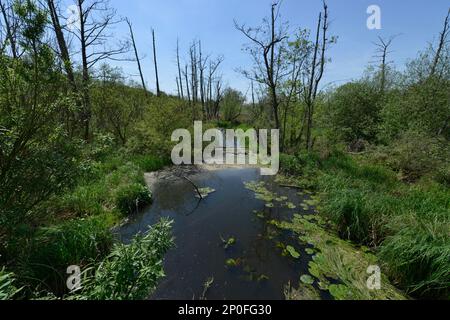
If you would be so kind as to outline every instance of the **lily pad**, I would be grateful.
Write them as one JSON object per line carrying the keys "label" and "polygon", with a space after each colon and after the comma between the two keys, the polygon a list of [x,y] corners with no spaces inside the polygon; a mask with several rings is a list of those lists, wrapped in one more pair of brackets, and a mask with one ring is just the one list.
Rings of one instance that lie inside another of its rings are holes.
{"label": "lily pad", "polygon": [[293,203],[289,202],[284,205],[287,207],[287,208],[292,210],[297,208]]}
{"label": "lily pad", "polygon": [[315,281],[314,278],[309,275],[302,275],[300,279],[302,283],[310,285],[312,285],[314,282]]}
{"label": "lily pad", "polygon": [[291,256],[291,257],[295,259],[299,259],[301,255],[297,252],[295,248],[291,246],[288,246],[287,245],[286,250]]}

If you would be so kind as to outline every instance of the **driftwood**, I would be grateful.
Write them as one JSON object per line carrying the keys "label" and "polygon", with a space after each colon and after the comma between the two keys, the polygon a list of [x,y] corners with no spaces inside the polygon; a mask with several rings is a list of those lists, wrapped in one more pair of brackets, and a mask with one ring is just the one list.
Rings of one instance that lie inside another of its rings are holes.
{"label": "driftwood", "polygon": [[188,178],[184,176],[183,175],[183,179],[184,179],[194,186],[194,187],[198,194],[201,200],[203,200],[203,197],[197,185],[194,183]]}

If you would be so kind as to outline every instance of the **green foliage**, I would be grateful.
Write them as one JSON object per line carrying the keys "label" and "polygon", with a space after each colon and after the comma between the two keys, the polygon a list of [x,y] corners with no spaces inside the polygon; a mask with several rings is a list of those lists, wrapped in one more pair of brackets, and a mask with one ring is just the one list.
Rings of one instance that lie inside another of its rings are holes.
{"label": "green foliage", "polygon": [[34,219],[33,211],[34,207],[54,194],[59,193],[74,183],[78,172],[79,144],[69,137],[59,116],[73,107],[73,103],[65,91],[65,84],[52,50],[43,40],[47,14],[36,7],[33,1],[15,2],[15,11],[19,20],[17,32],[17,38],[23,50],[22,59],[14,59],[0,54],[0,178],[2,182],[0,188],[0,225],[8,230],[0,230],[9,233],[26,219]]}
{"label": "green foliage", "polygon": [[168,158],[164,157],[160,157],[148,155],[139,155],[141,156],[136,156],[133,158],[133,162],[139,166],[144,172],[152,172],[160,170],[166,166],[170,165],[172,161]]}
{"label": "green foliage", "polygon": [[11,273],[7,273],[5,269],[4,268],[0,270],[0,301],[10,300],[15,298],[14,297],[22,290],[16,288],[14,284],[15,280],[15,276]]}
{"label": "green foliage", "polygon": [[332,221],[341,237],[359,244],[379,248],[379,256],[389,272],[390,277],[409,293],[419,297],[448,297],[449,252],[448,247],[450,240],[450,191],[437,183],[424,181],[416,185],[405,185],[396,179],[395,173],[381,166],[368,163],[362,164],[341,155],[336,154],[322,162],[316,171],[318,191],[322,192],[321,212]]}
{"label": "green foliage", "polygon": [[375,159],[389,167],[399,174],[401,178],[410,181],[415,181],[423,176],[431,174],[444,167],[450,155],[450,149],[447,141],[438,138],[425,135],[415,131],[409,131],[402,134],[400,138],[391,143],[388,147],[379,147],[374,155]]}
{"label": "green foliage", "polygon": [[221,103],[222,113],[224,121],[228,122],[232,122],[236,121],[241,114],[243,106],[246,100],[244,95],[238,91],[229,88],[225,90]]}
{"label": "green foliage", "polygon": [[66,222],[62,224],[40,229],[32,240],[27,252],[21,260],[21,278],[25,278],[30,279],[28,283],[34,289],[33,285],[56,294],[60,294],[64,293],[66,289],[65,285],[66,273],[67,268],[72,265],[76,265],[82,267],[91,264],[107,255],[113,243],[112,235],[103,219],[93,218],[87,219],[77,219]]}
{"label": "green foliage", "polygon": [[450,139],[450,128],[448,125],[448,116],[450,113],[450,79],[428,78],[408,86],[403,90],[391,95],[384,106],[381,114],[383,120],[381,126],[381,130],[380,135],[382,139],[388,142],[401,136],[403,132],[410,130],[423,133],[429,136],[441,135],[447,139]]}
{"label": "green foliage", "polygon": [[125,146],[133,130],[136,120],[141,118],[148,103],[146,94],[142,89],[126,85],[123,80],[120,71],[113,69],[107,65],[101,65],[99,72],[100,81],[96,82],[91,91],[96,125],[97,129],[113,134],[117,141]]}
{"label": "green foliage", "polygon": [[137,121],[134,135],[129,140],[127,147],[131,153],[139,155],[146,155],[150,154],[156,156],[165,158],[170,157],[172,149],[175,144],[170,141],[173,131],[182,128],[190,129],[193,125],[192,120],[192,116],[189,109],[178,99],[167,97],[163,98],[149,97],[146,111],[141,120]]}
{"label": "green foliage", "polygon": [[123,214],[129,214],[136,213],[141,207],[151,203],[151,194],[147,187],[136,183],[137,184],[126,185],[120,188],[116,192],[116,205],[119,211]]}
{"label": "green foliage", "polygon": [[329,99],[329,103],[326,108],[327,116],[329,123],[333,129],[333,133],[345,142],[350,143],[359,140],[364,140],[370,142],[374,142],[377,136],[380,119],[380,108],[379,104],[381,95],[379,91],[373,83],[360,81],[346,84],[337,88],[332,94]]}
{"label": "green foliage", "polygon": [[69,299],[78,300],[142,300],[147,299],[155,288],[159,280],[164,276],[163,265],[163,259],[166,252],[170,249],[173,244],[173,240],[171,234],[171,229],[172,221],[163,220],[151,228],[147,234],[135,236],[130,245],[116,244],[108,258],[104,260],[96,270],[94,274],[87,277],[83,283],[83,288],[81,292],[68,297]]}

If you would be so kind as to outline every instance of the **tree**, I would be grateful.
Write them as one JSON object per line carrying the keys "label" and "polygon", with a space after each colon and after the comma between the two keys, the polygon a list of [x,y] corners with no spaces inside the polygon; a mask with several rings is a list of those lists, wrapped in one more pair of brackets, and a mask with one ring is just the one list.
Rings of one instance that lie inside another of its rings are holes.
{"label": "tree", "polygon": [[119,56],[127,52],[129,46],[127,42],[122,42],[114,43],[111,39],[115,38],[110,32],[111,27],[123,21],[122,19],[117,19],[115,10],[109,7],[109,0],[77,0],[79,29],[78,27],[72,32],[80,42],[82,73],[82,87],[81,91],[82,95],[83,106],[81,114],[81,118],[84,128],[84,139],[89,142],[90,136],[90,124],[92,115],[90,95],[91,75],[91,69],[100,62],[106,60],[117,60]]}
{"label": "tree", "polygon": [[77,92],[77,86],[74,73],[73,66],[69,52],[66,40],[64,34],[63,29],[61,25],[56,4],[55,6],[54,0],[47,0],[47,3],[54,31],[55,33],[59,49],[59,54],[64,66],[67,76],[68,80],[71,85],[74,92]]}
{"label": "tree", "polygon": [[157,64],[156,47],[156,42],[154,29],[152,29],[152,34],[153,52],[154,64],[155,72],[156,84],[157,96],[159,97],[161,94],[159,82],[158,68]]}
{"label": "tree", "polygon": [[281,73],[281,61],[280,44],[288,38],[285,25],[279,23],[279,8],[280,2],[276,1],[271,5],[271,15],[269,20],[264,18],[263,25],[255,28],[246,27],[245,25],[239,25],[235,20],[235,28],[242,33],[245,37],[251,41],[251,44],[247,45],[245,49],[249,52],[253,60],[253,69],[249,71],[243,71],[243,74],[249,79],[266,85],[270,94],[271,103],[276,129],[281,129],[281,125],[279,111],[280,102],[278,93],[279,89]]}
{"label": "tree", "polygon": [[144,90],[146,93],[147,95],[147,90],[144,77],[143,74],[141,64],[141,59],[139,56],[135,39],[131,21],[128,19],[126,19],[127,24],[128,24],[130,35],[132,45],[134,50],[136,62],[138,67],[138,70],[140,75],[142,86]]}
{"label": "tree", "polygon": [[383,95],[386,89],[387,83],[387,74],[391,63],[388,59],[388,55],[391,53],[390,48],[394,39],[394,36],[386,40],[379,36],[378,42],[374,43],[377,48],[375,58],[379,59],[379,70],[380,91]]}
{"label": "tree", "polygon": [[177,83],[180,92],[180,96],[183,101],[184,99],[183,80],[182,74],[180,61],[179,44],[179,40],[177,39],[176,57],[177,61],[178,74]]}
{"label": "tree", "polygon": [[304,91],[304,102],[306,106],[305,112],[306,126],[306,150],[311,151],[313,147],[312,133],[313,127],[313,121],[315,108],[315,104],[320,83],[323,77],[326,60],[326,52],[328,45],[330,42],[327,37],[327,33],[329,28],[328,15],[328,8],[325,2],[323,4],[323,12],[320,12],[317,26],[316,37],[312,50],[313,52],[312,59],[309,63],[307,75],[307,85]]}
{"label": "tree", "polygon": [[223,118],[225,121],[232,122],[236,121],[241,114],[242,113],[242,109],[246,100],[244,95],[240,92],[231,88],[227,88],[223,94],[222,102],[221,100]]}
{"label": "tree", "polygon": [[434,57],[430,72],[430,77],[435,76],[440,62],[442,58],[442,54],[446,47],[448,43],[449,39],[448,39],[450,32],[450,7],[447,14],[447,15],[445,19],[443,29],[440,34],[438,46]]}
{"label": "tree", "polygon": [[20,58],[16,59],[1,55],[0,60],[0,179],[0,229],[0,233],[6,229],[11,230],[27,219],[34,219],[33,209],[54,194],[62,191],[73,183],[77,172],[77,148],[60,124],[60,113],[74,104],[65,94],[64,84],[52,50],[44,38],[48,18],[45,12],[39,9],[31,0],[15,4],[14,12],[19,22],[16,33],[17,43],[23,53]]}
{"label": "tree", "polygon": [[16,36],[16,31],[18,27],[16,18],[12,9],[12,5],[9,1],[5,3],[1,0],[0,1],[0,9],[5,27],[6,38],[7,42],[5,40],[5,46],[8,41],[10,47],[12,56],[16,59],[19,55]]}

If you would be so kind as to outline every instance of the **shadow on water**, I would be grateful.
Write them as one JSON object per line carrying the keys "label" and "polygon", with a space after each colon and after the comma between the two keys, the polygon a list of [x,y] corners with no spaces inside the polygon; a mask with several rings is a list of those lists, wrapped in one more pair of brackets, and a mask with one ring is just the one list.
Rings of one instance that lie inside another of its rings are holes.
{"label": "shadow on water", "polygon": [[[273,182],[273,178],[261,177],[258,169],[228,169],[219,171],[203,172],[190,178],[199,186],[212,188],[217,191],[199,203],[191,184],[181,179],[177,181],[161,181],[154,186],[154,204],[143,213],[137,216],[118,232],[123,242],[128,242],[137,232],[144,232],[162,217],[169,217],[175,221],[173,232],[175,237],[176,247],[167,254],[165,262],[165,270],[167,275],[151,298],[156,300],[175,299],[202,299],[206,280],[213,278],[214,281],[204,298],[211,300],[245,300],[249,299],[264,300],[284,300],[284,288],[289,282],[296,287],[300,276],[308,273],[308,265],[310,258],[292,234],[281,231],[269,222],[275,220],[286,220],[292,218],[293,214],[302,212],[300,208],[289,209],[278,204],[273,208],[267,208],[264,201],[257,200],[253,192],[245,188],[244,183],[252,181],[264,181],[268,189],[280,196],[287,196],[289,201],[297,205],[302,201],[295,190],[280,188]],[[296,260],[289,255],[283,255],[283,246],[293,246],[302,256]],[[235,239],[236,243],[227,249],[224,248],[223,239]]]}

